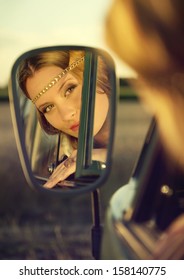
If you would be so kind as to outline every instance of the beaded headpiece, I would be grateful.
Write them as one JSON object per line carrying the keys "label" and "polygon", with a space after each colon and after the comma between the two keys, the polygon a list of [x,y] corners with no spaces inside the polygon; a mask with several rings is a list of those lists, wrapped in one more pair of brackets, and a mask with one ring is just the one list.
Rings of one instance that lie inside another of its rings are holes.
{"label": "beaded headpiece", "polygon": [[70,71],[74,69],[76,67],[83,61],[84,61],[84,57],[81,57],[81,58],[75,61],[71,64],[55,77],[44,87],[42,91],[37,94],[31,101],[32,101],[34,105],[36,101],[46,92],[52,87],[65,75]]}

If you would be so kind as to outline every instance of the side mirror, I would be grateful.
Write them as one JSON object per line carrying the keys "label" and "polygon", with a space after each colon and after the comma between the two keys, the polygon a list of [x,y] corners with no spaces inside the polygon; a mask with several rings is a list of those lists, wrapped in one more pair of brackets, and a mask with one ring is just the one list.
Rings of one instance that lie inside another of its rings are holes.
{"label": "side mirror", "polygon": [[[77,194],[92,191],[99,187],[107,179],[110,169],[114,130],[116,98],[116,80],[114,63],[111,57],[105,51],[98,49],[86,47],[72,46],[55,46],[37,49],[25,53],[18,58],[13,65],[9,85],[9,95],[12,118],[18,151],[22,167],[26,178],[30,186],[39,190],[60,193],[64,195]],[[55,174],[62,177],[50,188],[48,188],[48,182],[51,175],[55,178]]]}

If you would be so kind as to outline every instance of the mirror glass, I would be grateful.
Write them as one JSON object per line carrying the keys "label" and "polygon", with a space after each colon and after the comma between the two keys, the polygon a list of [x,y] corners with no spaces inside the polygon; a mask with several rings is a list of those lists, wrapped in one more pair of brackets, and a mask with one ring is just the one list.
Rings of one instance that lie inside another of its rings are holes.
{"label": "mirror glass", "polygon": [[[114,65],[110,56],[105,52],[91,48],[59,47],[45,48],[34,50],[22,55],[14,64],[9,88],[14,114],[13,116],[16,120],[15,128],[19,144],[19,153],[24,160],[22,164],[27,173],[31,172],[38,184],[48,189],[61,188],[73,188],[85,186],[87,184],[83,182],[93,182],[99,178],[104,173],[107,168],[108,156],[108,148],[110,145],[110,133],[112,125],[113,115],[113,103],[111,99],[115,90],[115,82]],[[85,151],[84,158],[80,159],[77,157]],[[78,176],[76,176],[77,165],[81,165],[78,172]],[[83,165],[85,160],[87,163],[87,167]]]}

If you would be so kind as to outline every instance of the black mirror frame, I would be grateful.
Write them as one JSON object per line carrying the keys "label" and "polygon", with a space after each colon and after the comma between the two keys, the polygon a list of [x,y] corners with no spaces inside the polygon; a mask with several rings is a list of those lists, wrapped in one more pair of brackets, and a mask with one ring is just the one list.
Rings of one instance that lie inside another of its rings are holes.
{"label": "black mirror frame", "polygon": [[[8,87],[10,106],[15,137],[19,156],[23,171],[29,186],[35,190],[41,191],[45,193],[60,195],[64,197],[71,195],[83,194],[87,192],[91,192],[103,185],[107,179],[111,169],[112,159],[112,155],[114,136],[115,124],[117,96],[117,85],[114,62],[110,55],[106,51],[99,49],[90,47],[80,46],[74,46],[65,45],[61,46],[55,46],[39,48],[32,50],[26,52],[17,58],[12,68],[11,74]],[[90,52],[94,54],[97,53],[102,56],[107,57],[111,65],[110,77],[111,81],[112,89],[112,93],[110,97],[111,110],[110,114],[111,118],[110,127],[109,143],[107,149],[107,156],[106,167],[102,175],[97,179],[95,181],[85,185],[85,186],[75,188],[68,188],[64,189],[54,188],[51,190],[45,188],[39,184],[33,175],[30,165],[29,160],[27,153],[24,139],[23,134],[23,129],[21,123],[20,105],[18,96],[16,92],[17,84],[15,74],[19,64],[22,60],[28,57],[36,54],[42,51],[52,51],[60,49],[61,50],[71,49],[72,50],[81,50]]]}

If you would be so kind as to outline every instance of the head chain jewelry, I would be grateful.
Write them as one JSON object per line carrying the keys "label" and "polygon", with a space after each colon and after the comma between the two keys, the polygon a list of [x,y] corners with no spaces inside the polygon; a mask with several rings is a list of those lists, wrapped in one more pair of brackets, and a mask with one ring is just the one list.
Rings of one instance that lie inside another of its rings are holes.
{"label": "head chain jewelry", "polygon": [[84,57],[81,57],[81,58],[75,61],[66,68],[59,74],[50,81],[47,85],[48,86],[45,86],[43,90],[36,95],[32,100],[32,102],[34,105],[36,101],[46,92],[52,87],[65,75],[70,71],[74,69],[76,67],[83,61],[84,61]]}

